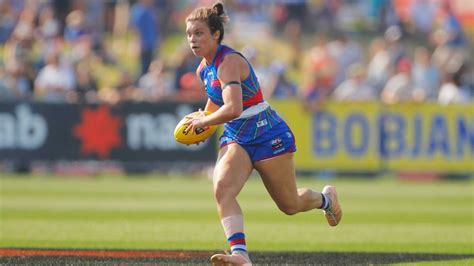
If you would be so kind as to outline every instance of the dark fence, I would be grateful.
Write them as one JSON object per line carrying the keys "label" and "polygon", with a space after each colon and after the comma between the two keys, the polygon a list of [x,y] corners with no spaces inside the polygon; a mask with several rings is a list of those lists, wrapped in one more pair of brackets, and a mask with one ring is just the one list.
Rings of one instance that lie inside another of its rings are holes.
{"label": "dark fence", "polygon": [[194,145],[188,146],[177,143],[173,137],[174,128],[183,116],[202,107],[204,103],[187,103],[165,102],[160,104],[128,103],[113,106],[103,105],[45,104],[37,103],[0,103],[0,160],[40,161],[69,160],[75,161],[86,160],[108,160],[128,163],[141,162],[177,162],[204,163],[216,161],[216,135],[212,136],[209,140],[198,146]]}

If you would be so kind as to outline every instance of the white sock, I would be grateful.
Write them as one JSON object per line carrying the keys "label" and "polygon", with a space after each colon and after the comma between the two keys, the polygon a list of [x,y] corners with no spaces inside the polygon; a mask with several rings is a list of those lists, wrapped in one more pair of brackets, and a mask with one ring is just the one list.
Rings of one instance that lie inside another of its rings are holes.
{"label": "white sock", "polygon": [[228,216],[221,219],[221,223],[223,227],[226,237],[228,238],[231,236],[236,233],[243,233],[244,229],[243,222],[243,216],[241,215],[231,215],[233,216]]}
{"label": "white sock", "polygon": [[221,222],[227,238],[229,242],[231,248],[231,252],[240,251],[247,252],[247,247],[246,247],[244,231],[243,220],[243,215],[231,215],[233,216],[228,216],[221,219]]}

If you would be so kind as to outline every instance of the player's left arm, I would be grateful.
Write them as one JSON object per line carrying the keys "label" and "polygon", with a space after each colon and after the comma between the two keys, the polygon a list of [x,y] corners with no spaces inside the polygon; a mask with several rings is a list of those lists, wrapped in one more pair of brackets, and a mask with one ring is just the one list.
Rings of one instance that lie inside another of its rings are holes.
{"label": "player's left arm", "polygon": [[225,56],[225,58],[218,68],[218,78],[221,84],[223,101],[225,103],[213,113],[207,116],[196,118],[193,123],[195,127],[199,127],[222,124],[239,117],[243,109],[242,95],[242,91],[240,83],[245,73],[249,71],[246,61],[239,55],[235,54]]}

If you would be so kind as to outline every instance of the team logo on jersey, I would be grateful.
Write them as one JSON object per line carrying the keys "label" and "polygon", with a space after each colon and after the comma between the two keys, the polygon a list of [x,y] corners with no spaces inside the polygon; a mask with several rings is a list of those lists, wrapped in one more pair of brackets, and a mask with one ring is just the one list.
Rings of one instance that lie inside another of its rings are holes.
{"label": "team logo on jersey", "polygon": [[274,139],[271,141],[272,149],[275,151],[283,147],[283,142],[281,138],[276,138],[278,139]]}
{"label": "team logo on jersey", "polygon": [[267,119],[262,120],[257,122],[257,127],[261,127],[267,125],[268,123]]}

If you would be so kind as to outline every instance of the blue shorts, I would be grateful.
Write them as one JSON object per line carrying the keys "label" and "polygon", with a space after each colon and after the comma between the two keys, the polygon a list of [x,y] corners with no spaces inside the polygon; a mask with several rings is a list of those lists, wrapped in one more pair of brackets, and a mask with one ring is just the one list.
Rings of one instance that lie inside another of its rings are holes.
{"label": "blue shorts", "polygon": [[221,148],[232,143],[237,143],[244,148],[249,155],[252,162],[254,162],[272,158],[289,152],[295,152],[296,150],[295,138],[291,130],[285,122],[281,122],[275,126],[265,133],[260,137],[248,142],[240,143],[228,136],[224,133],[220,138],[220,146]]}

